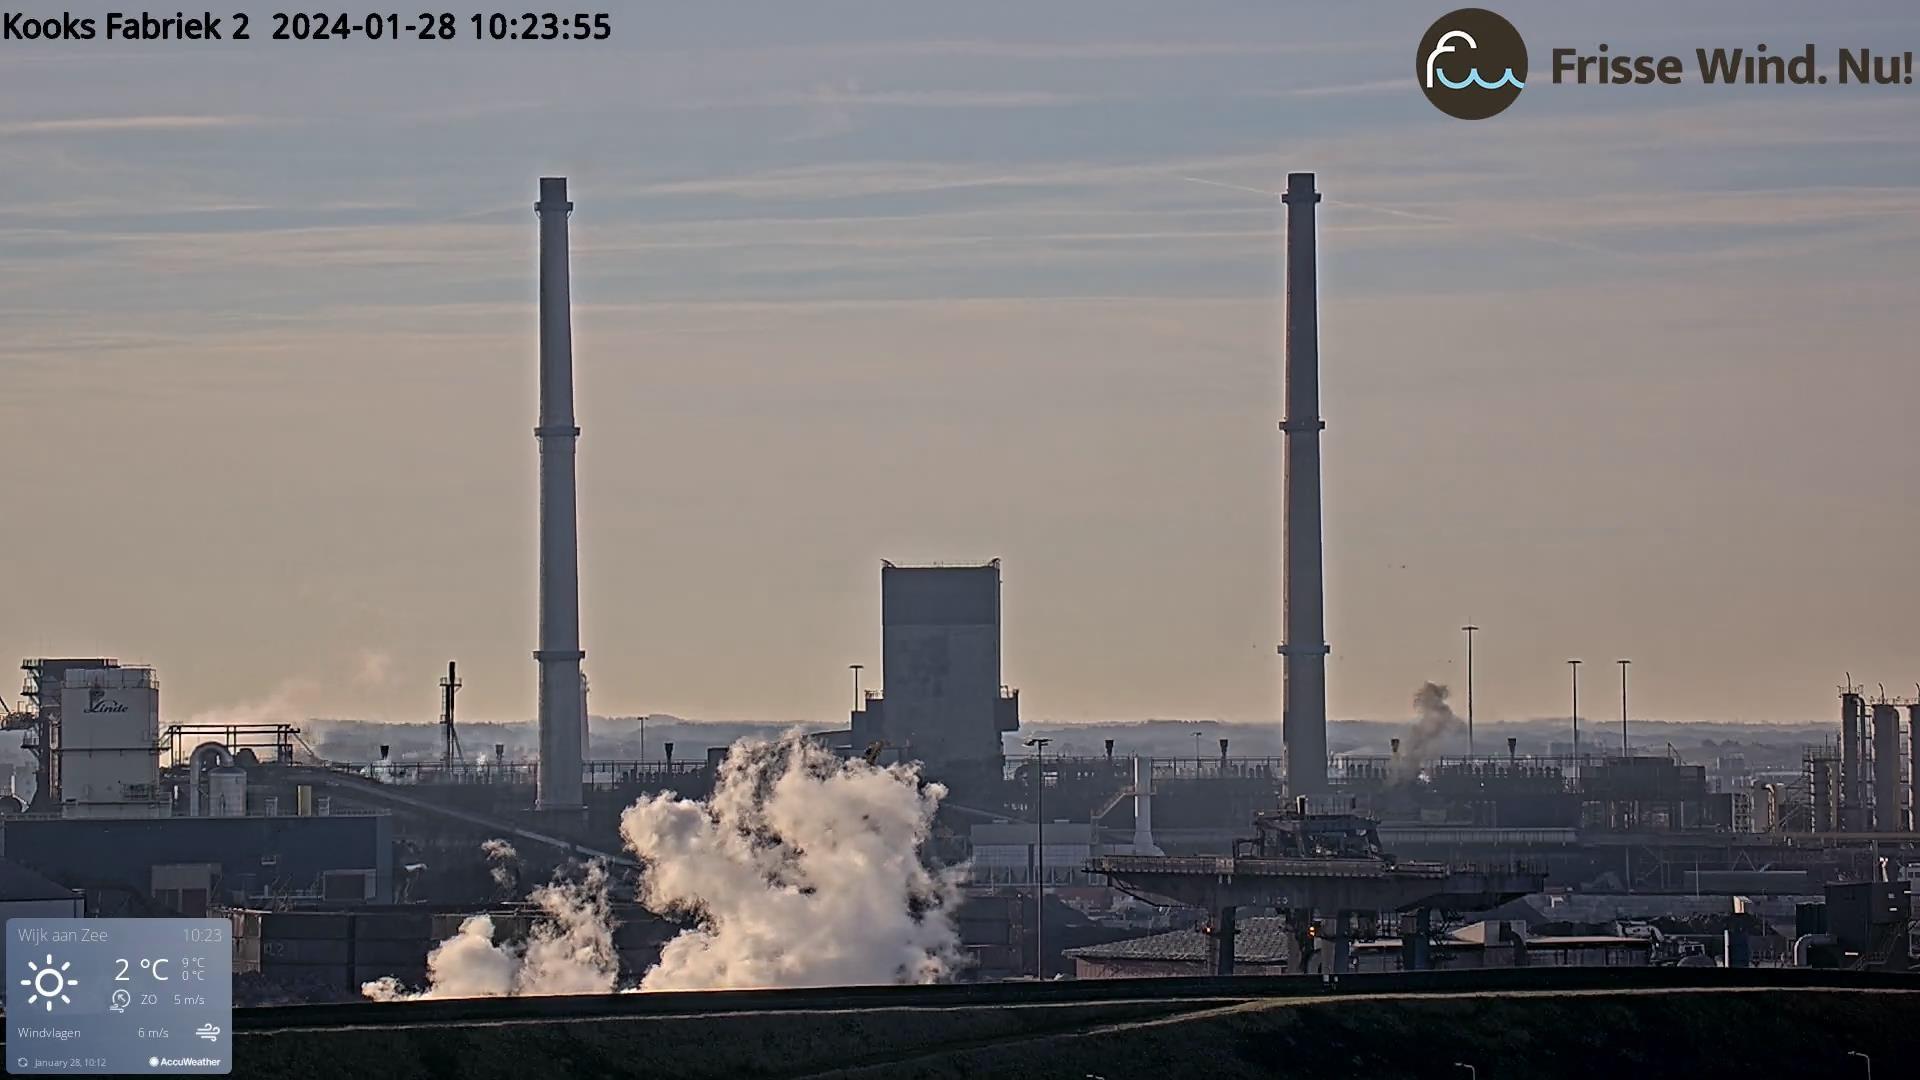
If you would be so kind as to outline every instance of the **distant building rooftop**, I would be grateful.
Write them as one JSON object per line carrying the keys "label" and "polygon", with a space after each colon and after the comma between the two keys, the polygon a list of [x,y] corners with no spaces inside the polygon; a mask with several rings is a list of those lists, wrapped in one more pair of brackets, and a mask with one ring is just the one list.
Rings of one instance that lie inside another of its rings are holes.
{"label": "distant building rooftop", "polygon": [[[1205,961],[1209,956],[1210,940],[1196,928],[1066,950],[1065,955],[1078,959],[1096,960],[1171,961]],[[1285,963],[1287,955],[1287,931],[1284,919],[1276,916],[1240,918],[1236,926],[1234,957],[1236,964],[1247,965]]]}
{"label": "distant building rooftop", "polygon": [[883,568],[897,570],[979,569],[999,568],[1001,561],[998,557],[980,563],[962,562],[930,562],[918,563],[897,562],[882,559]]}
{"label": "distant building rooftop", "polygon": [[[1189,929],[1066,950],[1065,955],[1073,958],[1100,961],[1173,962],[1201,962],[1209,959],[1209,938],[1198,929]],[[1239,918],[1236,927],[1234,958],[1236,965],[1282,964],[1287,960],[1288,932],[1284,918],[1274,916]],[[1527,948],[1545,950],[1589,947],[1650,948],[1648,939],[1602,935],[1536,937],[1527,939]],[[1482,949],[1485,943],[1457,933],[1435,945],[1448,951]],[[1401,949],[1398,937],[1383,937],[1377,940],[1352,943],[1356,950],[1372,951]]]}
{"label": "distant building rooftop", "polygon": [[1072,845],[1092,846],[1098,843],[1098,830],[1088,822],[1047,822],[1043,831],[1030,822],[996,822],[973,825],[969,832],[971,843],[976,846],[987,845],[1007,845],[1022,846],[1034,844],[1037,838],[1043,839],[1048,847]]}
{"label": "distant building rooftop", "polygon": [[7,860],[0,860],[0,901],[68,900],[80,895],[77,891],[65,887],[35,870],[18,863]]}

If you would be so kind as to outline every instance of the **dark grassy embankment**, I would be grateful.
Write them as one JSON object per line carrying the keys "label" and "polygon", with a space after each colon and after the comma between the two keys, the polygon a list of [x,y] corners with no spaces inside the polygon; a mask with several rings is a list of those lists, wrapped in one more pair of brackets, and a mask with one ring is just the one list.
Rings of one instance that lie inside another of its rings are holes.
{"label": "dark grassy embankment", "polygon": [[234,1077],[377,1077],[383,1080],[556,1080],[563,1078],[671,1077],[686,1080],[839,1074],[878,1077],[1046,1077],[1161,1080],[1177,1077],[1463,1077],[1453,1062],[1471,1062],[1484,1080],[1512,1077],[1597,1078],[1848,1077],[1861,1070],[1845,1051],[1864,1050],[1890,1075],[1920,1057],[1920,989],[1729,988],[1544,991],[1230,999],[1223,995],[1166,1000],[996,1004],[720,1011],[705,1014],[514,1018],[482,1007],[464,1021],[443,1005],[414,1024],[403,1006],[370,1022],[305,1029],[239,1030]]}

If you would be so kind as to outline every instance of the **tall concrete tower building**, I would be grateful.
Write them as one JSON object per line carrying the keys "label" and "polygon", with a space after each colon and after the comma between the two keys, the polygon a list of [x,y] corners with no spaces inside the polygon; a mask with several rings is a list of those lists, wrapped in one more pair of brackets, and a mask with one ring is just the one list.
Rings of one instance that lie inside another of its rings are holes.
{"label": "tall concrete tower building", "polygon": [[925,762],[932,774],[943,779],[984,769],[997,779],[1002,760],[1001,735],[1019,728],[1018,694],[1001,683],[1000,566],[998,560],[978,565],[901,566],[884,561],[881,574],[883,695],[870,696],[852,719],[857,750],[878,741],[894,756]]}

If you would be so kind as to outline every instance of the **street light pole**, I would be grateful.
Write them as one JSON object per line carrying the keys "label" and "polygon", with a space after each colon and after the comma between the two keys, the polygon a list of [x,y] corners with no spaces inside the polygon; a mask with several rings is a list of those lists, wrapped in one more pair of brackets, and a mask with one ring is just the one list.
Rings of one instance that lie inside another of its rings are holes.
{"label": "street light pole", "polygon": [[1474,755],[1474,677],[1473,654],[1473,634],[1480,629],[1475,625],[1469,624],[1460,628],[1466,633],[1467,655],[1466,680],[1467,684],[1467,721],[1469,744],[1469,758]]}
{"label": "street light pole", "polygon": [[1469,1074],[1469,1080],[1477,1080],[1477,1068],[1473,1065],[1461,1062],[1454,1062],[1455,1066],[1467,1070]]}
{"label": "street light pole", "polygon": [[1045,982],[1044,957],[1044,902],[1046,873],[1044,847],[1044,748],[1051,742],[1049,738],[1040,737],[1026,740],[1026,745],[1035,749],[1034,779],[1035,783],[1035,815],[1036,833],[1035,848],[1036,900],[1035,905],[1036,979]]}
{"label": "street light pole", "polygon": [[1580,765],[1579,748],[1578,683],[1578,670],[1582,660],[1570,658],[1567,662],[1571,670],[1572,690],[1571,716],[1573,752],[1572,772],[1577,780]]}
{"label": "street light pole", "polygon": [[1623,759],[1630,756],[1630,752],[1628,736],[1628,670],[1631,660],[1621,658],[1618,662],[1621,672],[1621,717],[1622,755]]}
{"label": "street light pole", "polygon": [[1858,1057],[1863,1060],[1865,1067],[1867,1080],[1871,1080],[1872,1074],[1872,1059],[1866,1054],[1856,1050],[1848,1050],[1848,1056]]}

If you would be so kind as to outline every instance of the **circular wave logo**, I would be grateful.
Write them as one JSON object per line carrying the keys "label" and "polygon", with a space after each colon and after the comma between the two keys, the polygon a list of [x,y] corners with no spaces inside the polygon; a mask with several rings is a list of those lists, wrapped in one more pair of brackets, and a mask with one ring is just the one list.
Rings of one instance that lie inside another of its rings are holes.
{"label": "circular wave logo", "polygon": [[1454,11],[1435,21],[1421,38],[1416,55],[1417,79],[1428,100],[1442,112],[1460,119],[1485,119],[1506,110],[1524,88],[1528,71],[1526,46],[1518,31],[1505,18],[1487,9],[1469,8]]}

